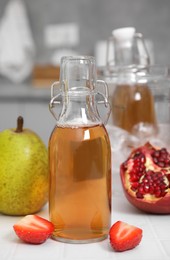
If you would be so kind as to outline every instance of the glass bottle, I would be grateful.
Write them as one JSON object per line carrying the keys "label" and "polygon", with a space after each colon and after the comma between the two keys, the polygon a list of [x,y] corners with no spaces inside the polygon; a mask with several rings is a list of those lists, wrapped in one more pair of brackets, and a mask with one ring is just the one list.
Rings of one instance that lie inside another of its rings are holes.
{"label": "glass bottle", "polygon": [[112,121],[113,125],[118,127],[131,133],[136,135],[145,134],[150,134],[156,130],[156,118],[154,108],[154,102],[151,91],[148,86],[145,82],[139,82],[138,79],[140,75],[145,75],[145,74],[150,63],[150,59],[142,34],[136,33],[135,28],[130,27],[113,30],[112,36],[108,42],[108,53],[112,46],[113,58],[110,60],[107,53],[107,68],[108,74],[105,79],[107,83],[107,78],[112,80],[110,87],[110,96],[112,107]]}
{"label": "glass bottle", "polygon": [[[60,90],[60,94],[54,94],[54,90],[55,83],[52,87],[52,98],[50,104],[50,109],[57,120],[56,126],[51,135],[49,142],[50,185],[49,204],[49,209],[50,219],[53,223],[55,227],[53,238],[59,241],[77,243],[85,243],[102,240],[107,237],[110,228],[111,212],[111,150],[109,138],[107,132],[98,112],[98,102],[104,104],[109,115],[110,109],[107,97],[97,91],[97,86],[95,62],[94,57],[64,57],[61,59],[60,74],[60,82],[58,83]],[[56,114],[56,105],[62,103],[62,108],[58,118]],[[107,85],[103,84],[104,87],[107,95]]]}

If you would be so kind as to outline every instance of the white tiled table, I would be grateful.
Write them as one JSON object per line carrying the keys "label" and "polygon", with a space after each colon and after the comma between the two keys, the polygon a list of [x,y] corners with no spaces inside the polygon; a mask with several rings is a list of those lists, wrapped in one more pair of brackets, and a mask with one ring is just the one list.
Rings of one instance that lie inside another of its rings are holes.
{"label": "white tiled table", "polygon": [[[113,260],[170,260],[170,215],[150,215],[139,211],[128,203],[122,192],[119,175],[115,173],[113,175],[113,189],[112,212],[112,223],[118,220],[121,220],[140,227],[143,229],[143,238],[139,246],[132,250],[119,253],[112,250],[109,243],[109,238],[101,242],[88,244],[68,244],[59,242],[49,239],[43,244],[39,245],[31,245],[23,243],[17,238],[13,230],[13,224],[17,222],[21,217],[13,217],[0,215],[0,260],[35,260],[39,259],[44,260],[60,260],[64,259],[73,260],[84,259],[91,260],[104,259]],[[48,219],[48,208],[47,206],[38,214]]]}

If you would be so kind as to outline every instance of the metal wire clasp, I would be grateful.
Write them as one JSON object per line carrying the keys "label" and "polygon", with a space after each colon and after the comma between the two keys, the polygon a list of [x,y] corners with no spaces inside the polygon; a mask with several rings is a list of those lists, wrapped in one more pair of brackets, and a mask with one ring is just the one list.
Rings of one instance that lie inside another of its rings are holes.
{"label": "metal wire clasp", "polygon": [[[103,100],[100,100],[100,97],[99,100],[97,102],[98,105],[104,104],[106,111],[106,115],[103,119],[103,123],[106,124],[107,124],[111,111],[111,106],[108,99],[109,97],[109,95],[108,86],[106,82],[102,80],[97,80],[97,87],[99,87],[99,85],[103,87],[101,88],[104,88],[104,95],[102,92],[98,91],[97,90],[97,95],[101,96]],[[101,117],[102,119],[102,116]]]}
{"label": "metal wire clasp", "polygon": [[61,93],[57,93],[56,90],[56,86],[59,90],[60,84],[60,83],[61,82],[57,81],[55,82],[51,85],[51,99],[49,105],[49,109],[52,114],[57,121],[58,121],[59,115],[57,115],[54,111],[55,104],[56,105],[61,105],[61,97],[60,99],[58,98],[62,96],[61,95]]}

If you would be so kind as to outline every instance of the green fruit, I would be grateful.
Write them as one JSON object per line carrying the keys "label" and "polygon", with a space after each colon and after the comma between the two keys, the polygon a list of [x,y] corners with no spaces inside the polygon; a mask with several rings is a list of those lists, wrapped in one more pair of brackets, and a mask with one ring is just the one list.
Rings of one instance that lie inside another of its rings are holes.
{"label": "green fruit", "polygon": [[43,207],[47,201],[48,197],[48,156],[47,149],[45,145],[38,135],[32,131],[28,129],[23,129],[23,118],[18,116],[18,122],[17,129],[9,129],[5,130],[0,133],[0,212],[4,214],[11,215],[25,215],[35,213],[39,211]]}

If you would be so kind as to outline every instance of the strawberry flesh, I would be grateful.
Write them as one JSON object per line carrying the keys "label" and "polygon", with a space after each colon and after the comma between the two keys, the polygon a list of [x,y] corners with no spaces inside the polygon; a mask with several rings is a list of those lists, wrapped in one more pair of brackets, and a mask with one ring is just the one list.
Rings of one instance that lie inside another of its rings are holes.
{"label": "strawberry flesh", "polygon": [[117,221],[115,224],[114,223],[110,229],[109,235],[110,237],[110,241],[112,248],[116,251],[123,252],[121,251],[129,250],[136,247],[140,242],[142,238],[142,229],[139,228],[135,226],[130,225],[127,223],[121,221]]}
{"label": "strawberry flesh", "polygon": [[40,244],[44,242],[50,237],[54,230],[54,225],[49,221],[37,215],[28,215],[23,218],[17,223],[13,226],[15,232],[18,237],[23,241],[27,243],[34,244]]}

